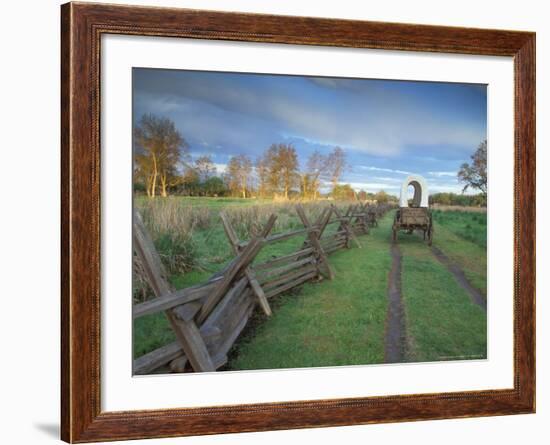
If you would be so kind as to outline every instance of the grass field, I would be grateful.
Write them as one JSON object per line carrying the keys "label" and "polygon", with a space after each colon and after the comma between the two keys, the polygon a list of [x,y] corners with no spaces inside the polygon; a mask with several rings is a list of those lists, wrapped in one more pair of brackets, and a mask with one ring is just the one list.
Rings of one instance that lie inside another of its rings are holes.
{"label": "grass field", "polygon": [[435,222],[439,225],[452,232],[457,236],[474,244],[482,248],[486,248],[487,242],[486,229],[487,231],[487,214],[478,212],[469,212],[454,210],[449,211],[436,210],[432,211]]}
{"label": "grass field", "polygon": [[[420,237],[415,235],[407,236],[400,236],[399,246],[403,255],[402,264],[402,298],[405,315],[407,340],[406,360],[417,362],[462,359],[478,359],[486,357],[486,314],[484,309],[472,302],[469,295],[459,285],[451,273],[434,256],[424,243],[420,242]],[[445,246],[457,246],[465,251],[464,242]],[[436,226],[436,238],[445,228]],[[450,250],[443,251],[450,255]]]}
{"label": "grass field", "polygon": [[434,245],[439,248],[461,267],[472,285],[477,288],[485,295],[487,287],[487,257],[486,253],[487,239],[487,215],[482,213],[452,211],[448,212],[434,211],[435,230]]}
{"label": "grass field", "polygon": [[[182,289],[203,282],[216,272],[222,269],[234,256],[224,231],[219,213],[222,209],[227,213],[242,240],[249,239],[254,232],[263,226],[272,212],[276,213],[278,217],[272,233],[303,227],[294,209],[294,204],[235,198],[185,198],[158,199],[152,202],[144,198],[136,199],[136,206],[140,211],[170,274],[170,280],[175,289]],[[133,347],[135,358],[176,339],[163,313],[158,313],[137,319],[134,323]],[[297,250],[303,244],[304,238],[297,237],[265,246],[253,262],[261,262],[272,256],[280,256]],[[137,303],[143,299],[143,294],[150,295],[151,291],[146,287],[140,288],[140,281],[134,277],[134,299]],[[317,202],[304,205],[312,221],[327,203]],[[184,252],[185,258],[179,262],[173,258]],[[335,228],[328,226],[326,234]],[[220,205],[226,201],[228,206]]]}
{"label": "grass field", "polygon": [[[258,312],[230,353],[230,360],[224,369],[236,370],[383,363],[387,309],[388,275],[391,267],[390,240],[392,211],[369,234],[360,238],[363,248],[343,249],[329,256],[337,276],[332,281],[310,282],[271,301],[273,315],[269,319]],[[407,361],[448,360],[462,358],[481,358],[486,356],[486,315],[483,309],[471,302],[469,295],[458,285],[453,276],[433,255],[430,249],[418,236],[401,234],[398,241],[402,256],[402,301],[405,320]],[[242,240],[258,229],[273,211],[279,216],[274,232],[302,226],[291,204],[220,198],[176,198],[167,203],[162,200],[152,204],[145,200],[136,202],[171,274],[170,279],[176,288],[183,288],[203,281],[229,261],[232,254],[219,218],[219,210],[227,211]],[[434,211],[435,233],[434,244],[463,269],[469,281],[482,292],[486,292],[486,215],[479,213]],[[134,325],[134,357],[140,356],[175,339],[162,313],[139,318]],[[291,252],[301,245],[303,239],[295,238],[269,246],[261,252],[257,262],[269,256]],[[176,252],[180,244],[189,250],[189,257],[182,264],[170,259],[171,252]],[[305,207],[313,219],[327,203],[314,203]],[[183,236],[180,229],[183,225],[191,233]]]}
{"label": "grass field", "polygon": [[363,249],[339,250],[329,257],[337,277],[331,281],[325,280],[320,283],[307,283],[296,293],[282,297],[272,317],[261,323],[255,331],[237,345],[229,370],[348,365],[371,363],[382,363],[384,359],[384,335],[387,306],[386,289],[391,260],[388,248],[388,236],[385,223],[381,229],[374,230],[371,235],[359,237]]}

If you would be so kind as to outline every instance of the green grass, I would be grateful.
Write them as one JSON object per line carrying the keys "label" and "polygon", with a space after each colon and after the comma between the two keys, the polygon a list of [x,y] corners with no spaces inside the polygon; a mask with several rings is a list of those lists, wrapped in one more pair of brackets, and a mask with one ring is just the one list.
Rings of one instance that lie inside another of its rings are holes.
{"label": "green grass", "polygon": [[[207,229],[195,230],[192,239],[195,253],[197,257],[195,269],[170,276],[170,282],[177,289],[181,289],[205,282],[212,274],[220,270],[230,261],[234,258],[234,254],[226,236],[219,216],[213,212],[214,220]],[[134,344],[133,349],[134,357],[138,357],[170,342],[176,340],[164,313],[157,313],[134,320]],[[265,261],[271,258],[291,253],[300,249],[306,237],[302,235],[264,246],[252,264]],[[246,205],[242,202],[254,201],[258,204],[258,200],[246,200],[235,198],[176,198],[181,201],[196,200],[197,205],[206,202],[210,205],[215,202],[232,202],[236,205]],[[280,228],[276,233],[286,230],[304,228],[297,216],[291,214],[286,222],[285,228]],[[330,224],[325,231],[327,235],[336,229],[335,224]]]}
{"label": "green grass", "polygon": [[435,258],[426,244],[417,235],[400,235],[399,244],[402,254],[402,299],[404,306],[408,339],[407,360],[420,362],[459,359],[486,358],[486,313],[482,308],[472,302],[469,295],[459,285],[452,274]]}
{"label": "green grass", "polygon": [[[370,234],[360,238],[363,248],[343,249],[329,256],[336,273],[333,281],[312,282],[270,301],[273,309],[273,317],[267,318],[256,311],[255,319],[234,346],[227,369],[262,369],[346,365],[380,363],[384,361],[384,346],[388,277],[391,266],[390,237],[393,212],[389,213]],[[402,290],[408,337],[407,361],[423,361],[486,357],[486,313],[472,302],[448,270],[435,259],[427,246],[418,236],[400,233],[399,244],[403,254]],[[434,211],[435,231],[434,244],[461,267],[474,286],[486,293],[486,214]],[[187,205],[212,207],[211,222],[206,227],[194,229],[192,238],[198,261],[192,270],[172,275],[169,280],[178,289],[203,282],[230,261],[234,256],[217,215],[222,206],[246,206],[260,203],[256,201],[229,198],[179,198]],[[163,313],[139,318],[134,323],[134,357],[140,356],[176,339]],[[300,236],[264,247],[254,263],[298,250],[305,237]],[[303,227],[290,206],[279,209],[284,223],[277,231]],[[329,226],[328,231],[334,230],[336,226]]]}
{"label": "green grass", "polygon": [[133,335],[133,357],[136,358],[176,340],[176,338],[168,322],[164,313],[158,313],[150,315],[134,320]]}
{"label": "green grass", "polygon": [[[213,273],[222,268],[235,256],[223,229],[221,222],[209,229],[195,232],[193,239],[197,247],[198,256],[202,268]],[[298,249],[303,243],[305,236],[298,236],[283,241],[267,245],[263,248],[255,259],[254,263],[260,262],[272,257],[286,254]],[[302,224],[298,225],[299,221],[297,217],[290,229],[304,228]],[[281,231],[276,231],[271,234],[279,233]]]}
{"label": "green grass", "polygon": [[[264,203],[272,203],[273,201],[269,199],[242,198],[226,197],[198,197],[177,196],[166,198],[168,199],[175,200],[184,205],[189,205],[199,207],[205,207],[215,209],[221,209],[229,206],[248,207]],[[145,196],[135,196],[136,205],[138,206],[142,203],[150,199]],[[157,199],[161,200],[164,198],[159,198]]]}
{"label": "green grass", "polygon": [[487,240],[487,214],[479,212],[449,211],[434,210],[432,213],[436,226],[443,227],[462,239],[470,242],[486,250]]}
{"label": "green grass", "polygon": [[350,365],[384,362],[384,330],[387,307],[387,278],[392,263],[388,249],[389,231],[389,221],[385,220],[378,229],[371,230],[371,235],[359,237],[364,248],[343,249],[330,255],[330,261],[335,270],[336,277],[333,281],[325,280],[320,283],[307,283],[299,291],[278,297],[273,315],[261,323],[252,334],[239,341],[232,353],[235,357],[228,368],[235,370]]}
{"label": "green grass", "polygon": [[[486,214],[453,211],[449,212],[434,211],[435,231],[433,244],[440,249],[453,261],[461,267],[470,283],[479,290],[483,295],[487,296],[487,266],[486,243]],[[468,240],[465,234],[470,233]],[[472,229],[465,229],[468,225]]]}
{"label": "green grass", "polygon": [[[205,282],[213,273],[223,268],[234,256],[222,227],[218,225],[212,229],[197,232],[193,238],[200,252],[201,268],[169,277],[171,284],[177,289],[181,289]],[[134,320],[134,345],[133,349],[134,357],[138,357],[170,342],[175,341],[175,337],[167,320],[163,313],[157,313]],[[305,234],[265,246],[254,260],[253,265],[269,259],[291,253],[300,249],[305,239]],[[336,229],[336,224],[328,225],[325,233],[328,234]],[[331,257],[331,264],[333,259],[336,254]]]}

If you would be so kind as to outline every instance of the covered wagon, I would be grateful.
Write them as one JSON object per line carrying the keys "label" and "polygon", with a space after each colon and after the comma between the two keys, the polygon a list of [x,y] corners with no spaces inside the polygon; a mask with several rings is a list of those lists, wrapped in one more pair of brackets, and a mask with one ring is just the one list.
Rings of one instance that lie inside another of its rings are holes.
{"label": "covered wagon", "polygon": [[[399,231],[404,230],[411,234],[416,230],[422,231],[424,240],[427,240],[430,246],[432,243],[434,230],[433,225],[432,215],[430,211],[428,198],[429,196],[427,184],[424,178],[418,175],[411,175],[406,178],[401,187],[399,207],[395,215],[392,229],[393,231],[393,241],[397,241]],[[412,199],[409,203],[408,190],[411,185],[414,189],[414,193]]]}

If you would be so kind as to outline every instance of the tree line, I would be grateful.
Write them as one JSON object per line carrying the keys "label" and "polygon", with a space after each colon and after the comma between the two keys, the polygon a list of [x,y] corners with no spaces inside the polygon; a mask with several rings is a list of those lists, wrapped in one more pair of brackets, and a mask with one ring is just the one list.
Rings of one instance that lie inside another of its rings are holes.
{"label": "tree line", "polygon": [[206,155],[193,159],[189,152],[189,145],[170,119],[149,114],[144,114],[134,129],[135,156],[134,173],[136,190],[145,192],[149,197],[166,196],[170,193],[181,195],[198,196],[223,196],[271,198],[276,196],[286,199],[297,196],[307,199],[316,199],[320,197],[322,183],[330,183],[333,196],[337,199],[357,199],[356,193],[349,184],[341,185],[339,181],[344,172],[349,168],[344,150],[337,146],[329,153],[325,155],[316,150],[310,154],[304,166],[300,166],[297,152],[292,144],[282,143],[273,143],[255,161],[243,153],[230,157],[224,172],[219,172],[211,157]]}
{"label": "tree line", "polygon": [[448,193],[437,193],[429,195],[429,201],[430,205],[435,204],[454,206],[484,207],[486,207],[487,203],[487,199],[485,194],[481,193],[474,195],[469,195],[453,193]]}
{"label": "tree line", "polygon": [[[339,184],[340,178],[349,167],[344,149],[335,146],[329,154],[323,154],[317,151],[311,153],[301,168],[297,152],[291,143],[273,143],[255,160],[242,153],[230,158],[223,172],[219,172],[211,157],[206,155],[192,159],[189,150],[189,145],[170,119],[149,114],[144,114],[134,129],[135,156],[134,161],[135,190],[144,192],[150,197],[161,196],[166,197],[169,193],[191,196],[222,196],[270,198],[274,197],[316,199],[321,196],[321,185],[331,184],[331,195],[334,199],[349,200],[360,200],[375,199],[379,202],[396,201],[394,197],[382,191],[374,194],[363,191],[356,193],[349,184]],[[437,193],[430,196],[430,202],[448,205],[486,206],[487,186],[487,141],[483,140],[471,158],[471,163],[462,164],[456,178],[464,184],[463,193],[469,188],[480,190],[480,195],[462,195],[451,193]]]}

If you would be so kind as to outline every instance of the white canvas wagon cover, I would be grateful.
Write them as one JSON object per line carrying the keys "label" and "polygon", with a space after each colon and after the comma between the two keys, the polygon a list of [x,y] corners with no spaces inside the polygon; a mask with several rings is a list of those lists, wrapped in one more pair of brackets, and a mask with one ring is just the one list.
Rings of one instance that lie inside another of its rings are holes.
{"label": "white canvas wagon cover", "polygon": [[400,197],[400,207],[408,207],[408,187],[413,186],[414,190],[414,194],[413,198],[412,207],[428,207],[429,203],[428,199],[429,195],[427,183],[423,177],[419,175],[409,175],[402,184],[401,188]]}

